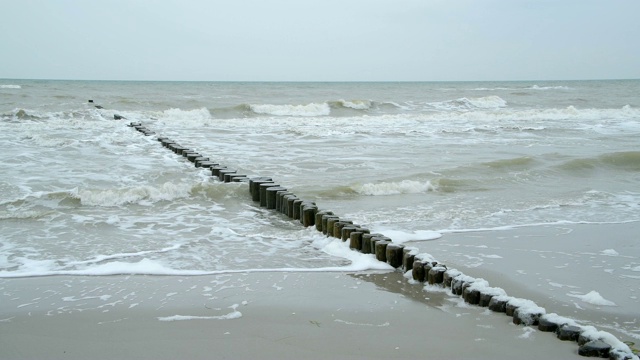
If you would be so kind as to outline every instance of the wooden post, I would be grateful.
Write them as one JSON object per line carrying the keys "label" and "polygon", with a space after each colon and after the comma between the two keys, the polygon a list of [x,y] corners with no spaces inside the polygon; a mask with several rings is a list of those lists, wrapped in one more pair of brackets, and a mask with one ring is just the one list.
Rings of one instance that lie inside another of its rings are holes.
{"label": "wooden post", "polygon": [[270,187],[275,187],[279,186],[279,185],[272,183],[264,182],[266,183],[262,183],[258,186],[259,188],[259,196],[260,206],[262,207],[266,207],[267,205],[267,194],[266,189]]}
{"label": "wooden post", "polygon": [[380,240],[382,241],[377,241],[375,244],[375,251],[376,259],[379,261],[383,262],[387,262],[386,251],[387,246],[392,243],[391,242],[384,240]]}
{"label": "wooden post", "polygon": [[224,182],[225,180],[225,175],[228,174],[235,174],[236,172],[236,170],[226,169],[222,169],[220,170],[219,171],[219,180]]}
{"label": "wooden post", "polygon": [[276,196],[278,191],[286,191],[287,189],[283,187],[279,186],[273,186],[265,188],[266,202],[266,208],[269,209],[276,209]]}
{"label": "wooden post", "polygon": [[324,210],[316,212],[315,224],[316,228],[319,232],[322,232],[322,226],[323,222],[322,221],[323,215],[333,215],[333,212]]}
{"label": "wooden post", "polygon": [[[263,177],[255,177],[257,178],[252,178],[249,182],[250,193],[253,201],[258,202],[260,201],[260,187],[259,189],[260,184],[265,183],[273,183],[273,182],[271,178]],[[213,167],[212,170],[213,172]]]}
{"label": "wooden post", "polygon": [[318,208],[314,205],[312,204],[303,205],[302,217],[303,219],[303,226],[307,227],[315,225],[315,216],[317,209]]}
{"label": "wooden post", "polygon": [[365,234],[361,231],[354,231],[350,233],[350,237],[349,238],[350,241],[349,245],[350,249],[361,251],[362,247],[362,235]]}
{"label": "wooden post", "polygon": [[361,226],[355,225],[346,225],[342,227],[341,232],[341,239],[343,242],[349,240],[350,240],[350,235],[351,233],[359,230]]}
{"label": "wooden post", "polygon": [[353,223],[352,221],[348,220],[342,220],[335,223],[334,222],[333,232],[332,236],[339,239],[342,239],[342,228],[347,225],[352,225]]}
{"label": "wooden post", "polygon": [[401,267],[403,262],[403,253],[404,245],[399,244],[389,243],[386,247],[386,260],[388,264],[395,268]]}

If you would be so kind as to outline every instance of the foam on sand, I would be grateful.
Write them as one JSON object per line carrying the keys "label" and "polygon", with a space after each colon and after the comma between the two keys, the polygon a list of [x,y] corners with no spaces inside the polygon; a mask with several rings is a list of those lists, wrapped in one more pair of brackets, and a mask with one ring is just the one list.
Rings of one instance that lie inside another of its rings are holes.
{"label": "foam on sand", "polygon": [[175,315],[171,316],[159,317],[157,319],[164,322],[174,321],[197,320],[222,320],[237,319],[243,316],[242,315],[241,311],[237,311],[239,304],[235,304],[229,307],[234,310],[227,314],[219,316],[195,316]]}
{"label": "foam on sand", "polygon": [[603,306],[617,306],[614,302],[608,300],[603,297],[596,291],[591,291],[586,294],[568,293],[567,296],[573,297],[577,298],[586,303],[594,305]]}

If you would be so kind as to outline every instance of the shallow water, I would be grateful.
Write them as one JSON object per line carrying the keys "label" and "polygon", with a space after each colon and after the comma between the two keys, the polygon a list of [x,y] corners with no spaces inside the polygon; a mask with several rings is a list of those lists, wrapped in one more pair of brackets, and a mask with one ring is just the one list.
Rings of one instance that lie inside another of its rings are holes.
{"label": "shallow water", "polygon": [[[0,211],[2,238],[0,245],[0,275],[7,276],[103,271],[170,273],[177,270],[210,271],[263,268],[320,268],[346,265],[349,261],[322,252],[323,238],[255,205],[242,184],[223,184],[211,178],[208,173],[161,147],[154,137],[146,137],[124,125],[136,121],[246,175],[269,176],[299,196],[317,202],[320,207],[374,229],[392,231],[403,241],[433,239],[433,234],[472,229],[556,223],[609,223],[637,221],[640,201],[640,153],[637,148],[640,125],[639,81],[459,83],[182,83],[1,80],[0,141],[5,152],[2,168]],[[125,121],[113,121],[114,113],[127,117]]]}

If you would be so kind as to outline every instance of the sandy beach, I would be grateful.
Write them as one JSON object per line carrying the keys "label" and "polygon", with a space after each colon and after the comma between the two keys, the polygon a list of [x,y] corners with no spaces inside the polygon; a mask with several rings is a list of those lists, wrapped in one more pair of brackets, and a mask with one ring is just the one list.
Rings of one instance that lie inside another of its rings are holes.
{"label": "sandy beach", "polygon": [[[250,273],[198,276],[56,276],[0,280],[0,359],[90,359],[265,358],[330,358],[349,359],[439,357],[452,359],[541,358],[565,359],[578,358],[576,343],[559,341],[554,335],[533,328],[513,325],[510,317],[475,306],[469,306],[452,293],[408,281],[400,271],[390,272],[369,271],[360,273]],[[533,300],[548,311],[589,323],[614,334],[622,341],[637,341],[637,279],[632,276],[638,259],[628,241],[618,243],[614,240],[637,233],[637,223],[606,226],[579,225],[519,228],[495,232],[445,234],[440,240],[420,244],[421,249],[429,247],[433,256],[471,276],[486,278],[491,285],[504,288],[509,295]],[[616,305],[606,306],[588,303],[572,295],[595,291]],[[598,242],[599,236],[609,236],[606,246]],[[536,242],[521,241],[536,236]]]}
{"label": "sandy beach", "polygon": [[513,228],[494,231],[482,231],[444,234],[439,240],[413,244],[450,267],[454,267],[470,276],[486,279],[492,286],[504,288],[510,296],[533,300],[546,311],[579,320],[616,335],[623,341],[640,342],[640,263],[640,251],[635,240],[640,232],[640,222],[617,224],[559,224]]}
{"label": "sandy beach", "polygon": [[[469,305],[447,291],[415,282],[369,254],[356,254],[345,244],[251,199],[245,183],[225,183],[210,170],[193,166],[197,159],[206,157],[246,176],[268,176],[304,200],[393,240],[464,274],[465,282],[501,288],[513,301],[533,301],[535,307],[585,327],[619,347],[624,341],[636,350],[640,341],[640,279],[638,161],[637,81],[557,82],[387,83],[170,83],[78,81],[11,81],[3,90],[8,99],[0,123],[0,141],[8,151],[0,185],[0,359],[325,358],[351,359],[440,357],[449,359],[542,358],[578,358],[578,345],[530,327],[514,325],[510,316]],[[198,150],[189,156],[171,152],[156,140],[168,136],[177,149]],[[145,133],[115,121],[117,115],[149,127]],[[187,103],[182,94],[194,94]],[[87,104],[88,93],[96,102]]]}
{"label": "sandy beach", "polygon": [[578,357],[576,343],[558,341],[555,336],[512,324],[510,318],[478,307],[465,305],[459,298],[442,292],[426,292],[418,285],[410,285],[398,272],[355,274],[333,273],[250,274],[188,277],[115,276],[109,277],[51,277],[0,280],[3,297],[0,325],[0,357],[4,359],[137,359],[218,358],[223,359],[258,358],[332,358],[349,359],[438,357],[464,359],[512,358],[538,359],[542,358],[569,359]]}

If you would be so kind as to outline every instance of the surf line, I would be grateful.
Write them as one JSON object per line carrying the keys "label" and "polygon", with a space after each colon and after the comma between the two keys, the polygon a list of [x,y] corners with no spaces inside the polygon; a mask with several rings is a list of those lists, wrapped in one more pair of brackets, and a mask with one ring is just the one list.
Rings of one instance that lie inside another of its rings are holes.
{"label": "surf line", "polygon": [[[582,326],[572,319],[563,317],[553,313],[547,314],[545,309],[536,305],[533,301],[509,296],[503,289],[490,287],[486,280],[469,276],[455,269],[448,269],[446,265],[439,263],[427,254],[418,254],[418,249],[394,243],[392,239],[381,234],[373,233],[368,229],[347,219],[343,219],[328,210],[320,210],[315,202],[300,198],[275,182],[272,178],[263,176],[249,177],[225,166],[167,137],[157,136],[156,139],[166,148],[194,163],[195,167],[209,169],[212,176],[225,183],[235,182],[248,183],[250,197],[260,206],[282,214],[306,227],[315,226],[316,230],[330,237],[338,238],[344,242],[348,241],[350,249],[367,254],[373,254],[377,260],[388,264],[404,274],[415,283],[443,287],[462,298],[468,304],[487,308],[497,313],[503,313],[512,318],[513,324],[535,327],[540,331],[553,333],[559,340],[578,342],[578,355],[590,357],[605,357],[614,360],[626,360],[639,359],[627,345],[609,333],[597,330],[594,326]],[[132,122],[128,125],[146,136],[156,135],[155,131],[149,129],[139,122]]]}

